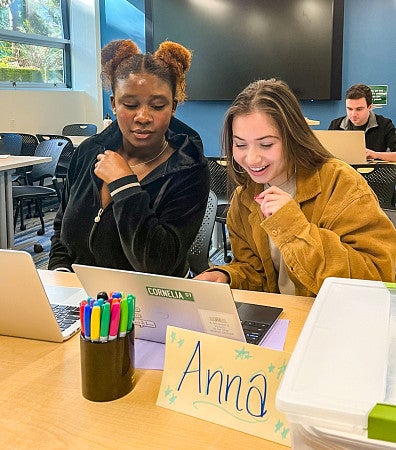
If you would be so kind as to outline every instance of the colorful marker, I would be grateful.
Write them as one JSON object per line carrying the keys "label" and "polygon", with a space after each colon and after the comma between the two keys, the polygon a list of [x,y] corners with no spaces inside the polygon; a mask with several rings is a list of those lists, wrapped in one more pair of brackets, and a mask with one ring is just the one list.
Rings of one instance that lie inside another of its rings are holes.
{"label": "colorful marker", "polygon": [[102,291],[97,294],[97,299],[101,299],[100,298],[104,300],[108,300],[108,296],[106,292],[104,291]]}
{"label": "colorful marker", "polygon": [[120,314],[119,333],[119,337],[125,337],[127,331],[128,321],[128,303],[127,299],[123,298],[120,303]]}
{"label": "colorful marker", "polygon": [[94,342],[98,342],[100,337],[100,332],[101,310],[101,306],[97,304],[97,302],[96,301],[92,309],[91,316],[91,325],[90,323],[91,329],[91,341]]}
{"label": "colorful marker", "polygon": [[100,334],[100,341],[103,342],[107,342],[108,340],[109,335],[110,317],[110,304],[109,302],[105,302],[102,307],[101,315]]}
{"label": "colorful marker", "polygon": [[127,330],[128,332],[131,331],[133,324],[134,317],[135,311],[135,298],[133,295],[129,294],[127,297],[128,307],[128,319]]}
{"label": "colorful marker", "polygon": [[79,312],[81,327],[81,331],[82,335],[85,335],[84,328],[84,308],[87,303],[88,303],[87,300],[84,300],[80,302],[79,308]]}
{"label": "colorful marker", "polygon": [[111,311],[110,326],[109,333],[109,340],[113,340],[117,338],[120,318],[120,303],[118,302],[113,302],[112,308]]}
{"label": "colorful marker", "polygon": [[86,339],[90,339],[90,333],[91,313],[91,309],[92,309],[89,303],[87,301],[87,303],[84,307],[84,336]]}

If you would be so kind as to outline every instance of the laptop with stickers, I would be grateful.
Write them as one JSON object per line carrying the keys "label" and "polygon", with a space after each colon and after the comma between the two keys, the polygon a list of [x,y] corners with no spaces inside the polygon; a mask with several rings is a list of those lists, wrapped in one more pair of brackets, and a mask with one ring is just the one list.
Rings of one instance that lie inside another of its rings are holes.
{"label": "laptop with stickers", "polygon": [[73,268],[82,285],[89,296],[96,298],[97,293],[101,292],[122,291],[125,295],[130,294],[136,296],[135,332],[137,338],[161,343],[165,342],[167,324],[179,327],[256,344],[260,344],[281,313],[283,309],[274,307],[234,302],[231,289],[228,284],[216,283],[168,276],[101,268],[74,264]]}

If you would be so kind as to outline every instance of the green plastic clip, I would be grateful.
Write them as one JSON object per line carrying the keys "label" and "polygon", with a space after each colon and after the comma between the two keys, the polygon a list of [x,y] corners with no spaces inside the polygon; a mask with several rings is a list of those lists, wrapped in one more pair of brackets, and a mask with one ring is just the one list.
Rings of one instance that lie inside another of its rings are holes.
{"label": "green plastic clip", "polygon": [[378,403],[374,407],[370,412],[368,418],[368,438],[381,440],[391,442],[396,442],[396,405]]}

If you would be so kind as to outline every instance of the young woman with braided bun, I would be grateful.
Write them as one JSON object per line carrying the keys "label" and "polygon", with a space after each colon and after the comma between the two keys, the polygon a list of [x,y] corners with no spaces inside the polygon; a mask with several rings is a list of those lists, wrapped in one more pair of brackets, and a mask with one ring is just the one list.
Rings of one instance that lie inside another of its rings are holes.
{"label": "young woman with braided bun", "polygon": [[178,103],[185,100],[185,75],[191,65],[191,52],[177,43],[163,42],[154,54],[142,54],[134,42],[126,39],[109,42],[102,50],[102,79],[105,86],[111,88],[111,104],[117,120],[100,133],[85,140],[76,150],[71,162],[59,210],[55,218],[49,264],[49,269],[71,271],[74,263],[184,277],[188,272],[187,253],[202,222],[209,192],[209,172],[199,135],[192,129],[173,117]]}

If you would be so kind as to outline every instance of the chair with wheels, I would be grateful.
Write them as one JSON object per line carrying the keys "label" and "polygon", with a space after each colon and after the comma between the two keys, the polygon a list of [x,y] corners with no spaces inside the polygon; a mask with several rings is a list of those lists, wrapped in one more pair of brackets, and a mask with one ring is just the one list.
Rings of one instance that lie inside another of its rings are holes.
{"label": "chair with wheels", "polygon": [[366,180],[377,196],[380,206],[392,221],[395,225],[396,205],[396,164],[377,163],[375,164],[352,165]]}
{"label": "chair with wheels", "polygon": [[36,136],[39,142],[40,142],[51,139],[68,139],[67,137],[60,134],[36,134]]}
{"label": "chair with wheels", "polygon": [[[21,155],[22,144],[22,140],[21,136],[17,133],[0,133],[0,154],[6,155],[19,156]],[[11,176],[12,182],[18,182],[19,184],[20,179],[18,169],[15,169]]]}
{"label": "chair with wheels", "polygon": [[97,133],[97,126],[94,124],[87,123],[85,124],[69,124],[64,126],[62,131],[62,135],[67,136],[91,136]]}
{"label": "chair with wheels", "polygon": [[21,155],[26,156],[34,156],[35,154],[36,149],[39,142],[37,137],[35,135],[26,133],[19,133],[22,139],[22,144]]}
{"label": "chair with wheels", "polygon": [[51,139],[62,139],[67,140],[67,144],[64,149],[59,160],[55,173],[57,186],[59,197],[60,198],[62,188],[57,181],[59,179],[61,179],[63,184],[66,178],[71,159],[73,155],[75,149],[72,140],[66,136],[50,134],[37,134],[37,137],[40,142]]}
{"label": "chair with wheels", "polygon": [[228,254],[228,244],[226,222],[227,213],[229,205],[229,195],[230,191],[233,191],[234,187],[230,186],[227,177],[227,169],[220,159],[215,157],[207,157],[208,161],[210,174],[210,184],[211,190],[216,194],[218,201],[216,216],[216,223],[220,224],[221,228],[223,251],[223,258],[226,263],[230,262],[232,258]]}
{"label": "chair with wheels", "polygon": [[37,232],[38,235],[43,235],[45,231],[45,227],[43,215],[42,204],[42,200],[52,197],[58,197],[56,189],[43,185],[46,179],[51,178],[53,184],[53,180],[55,176],[55,170],[62,152],[68,141],[61,139],[50,139],[50,140],[39,143],[36,149],[35,156],[43,157],[44,156],[51,156],[52,160],[50,162],[34,165],[31,172],[28,174],[29,184],[25,185],[12,187],[12,194],[15,206],[14,219],[14,230],[16,227],[18,216],[20,216],[20,230],[23,231],[27,228],[24,223],[23,208],[26,200],[30,200],[34,201],[38,215],[40,219],[41,227]]}
{"label": "chair with wheels", "polygon": [[[31,134],[23,133],[18,133],[22,139],[22,147],[20,153],[21,156],[34,156],[36,148],[38,144],[38,140],[36,136]],[[19,184],[28,184],[27,174],[32,170],[33,166],[27,166],[16,169],[12,179],[13,182],[17,182]]]}
{"label": "chair with wheels", "polygon": [[209,253],[211,245],[212,234],[214,226],[217,206],[217,198],[213,191],[210,191],[204,217],[198,232],[190,248],[187,256],[190,267],[190,269],[194,276],[197,275],[210,267]]}
{"label": "chair with wheels", "polygon": [[15,156],[19,156],[21,152],[22,146],[22,140],[21,136],[17,133],[0,133],[0,154],[7,154]]}
{"label": "chair with wheels", "polygon": [[230,255],[228,255],[228,243],[226,223],[228,208],[229,210],[229,203],[223,203],[218,205],[216,213],[216,222],[220,224],[221,228],[222,235],[223,251],[223,258],[225,263],[229,263],[232,259]]}

